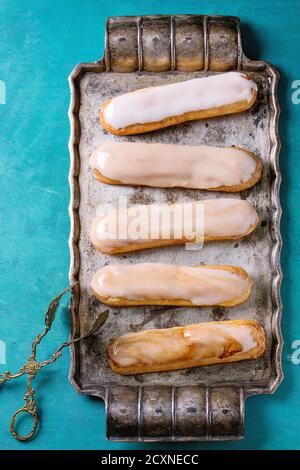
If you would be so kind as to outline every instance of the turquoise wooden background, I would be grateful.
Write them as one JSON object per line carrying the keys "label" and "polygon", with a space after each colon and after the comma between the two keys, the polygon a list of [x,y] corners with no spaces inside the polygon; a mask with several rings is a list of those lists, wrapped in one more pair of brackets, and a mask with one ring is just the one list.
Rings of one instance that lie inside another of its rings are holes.
{"label": "turquoise wooden background", "polygon": [[[69,130],[67,111],[69,102],[68,75],[77,63],[95,60],[102,56],[105,18],[114,15],[132,15],[156,13],[197,13],[235,15],[241,17],[245,52],[249,57],[270,60],[281,72],[280,99],[282,108],[281,127],[282,148],[281,163],[283,178],[281,197],[284,214],[282,224],[284,244],[282,260],[284,275],[282,291],[284,306],[282,323],[285,342],[283,360],[285,380],[275,395],[250,398],[246,404],[246,436],[244,441],[233,443],[143,445],[106,442],[105,437],[104,403],[77,395],[68,382],[69,354],[67,350],[57,363],[44,371],[36,381],[37,397],[42,409],[42,424],[37,439],[27,444],[17,443],[8,432],[9,416],[22,404],[25,382],[21,380],[9,384],[0,389],[0,449],[128,449],[132,448],[165,449],[292,449],[300,447],[299,423],[300,417],[300,366],[292,363],[292,342],[300,337],[299,291],[300,247],[299,243],[300,163],[300,104],[292,104],[293,82],[300,78],[300,0],[181,0],[148,1],[144,0],[0,0],[0,46],[0,79],[6,84],[6,104],[0,104],[0,264],[0,339],[7,345],[7,365],[0,364],[0,372],[17,369],[29,353],[32,339],[43,327],[43,314],[49,300],[69,282],[67,276],[69,263],[68,244],[69,222],[68,211],[69,191],[67,179],[69,160],[67,145]],[[42,348],[42,357],[47,357],[69,334],[66,301],[51,334]]]}

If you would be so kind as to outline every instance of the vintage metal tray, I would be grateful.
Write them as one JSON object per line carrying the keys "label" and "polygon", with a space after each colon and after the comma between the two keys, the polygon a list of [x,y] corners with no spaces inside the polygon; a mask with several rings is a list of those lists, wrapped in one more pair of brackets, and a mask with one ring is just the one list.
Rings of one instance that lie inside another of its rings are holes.
{"label": "vintage metal tray", "polygon": [[[92,296],[89,286],[93,273],[105,264],[117,261],[123,263],[150,261],[193,264],[205,263],[236,264],[245,267],[255,282],[252,296],[245,304],[231,308],[162,308],[158,307],[110,308],[109,317],[100,332],[90,340],[73,346],[70,379],[78,392],[103,398],[106,404],[108,438],[114,440],[154,441],[222,440],[243,438],[244,402],[250,395],[274,392],[283,378],[281,364],[282,339],[280,329],[281,306],[280,293],[281,278],[280,255],[281,248],[279,187],[281,179],[278,162],[280,144],[278,132],[279,107],[277,97],[278,73],[268,62],[247,60],[242,51],[239,19],[234,17],[186,15],[172,16],[116,17],[107,20],[105,57],[94,63],[79,64],[70,75],[71,101],[69,113],[71,125],[70,149],[71,159],[70,178],[71,194],[70,211],[71,223],[70,246],[71,255],[70,282],[79,281],[71,299],[72,335],[79,335],[86,331],[99,312],[105,307]],[[98,117],[100,104],[109,97],[142,87],[178,81],[230,70],[245,70],[256,80],[259,90],[257,103],[249,112],[205,121],[196,121],[143,135],[130,137],[132,141],[169,142],[185,144],[240,145],[260,155],[263,162],[263,179],[255,187],[244,192],[230,196],[249,200],[257,207],[261,222],[259,228],[246,240],[210,243],[198,251],[187,251],[179,246],[139,252],[114,257],[103,255],[95,251],[89,240],[89,225],[98,205],[102,203],[116,203],[119,195],[127,195],[131,203],[171,202],[221,196],[221,194],[194,190],[135,188],[104,185],[94,180],[88,165],[88,159],[93,149],[104,140],[122,140],[127,138],[110,135],[100,127]],[[264,326],[267,334],[267,349],[265,355],[257,360],[176,371],[125,377],[113,373],[107,365],[105,347],[109,339],[122,333],[147,328],[162,328],[194,322],[251,317]]]}

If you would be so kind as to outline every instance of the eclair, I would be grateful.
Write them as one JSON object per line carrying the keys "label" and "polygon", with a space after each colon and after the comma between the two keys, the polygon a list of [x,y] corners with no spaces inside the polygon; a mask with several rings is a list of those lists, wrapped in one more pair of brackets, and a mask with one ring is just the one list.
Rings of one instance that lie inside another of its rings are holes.
{"label": "eclair", "polygon": [[124,375],[130,375],[190,368],[200,366],[206,366],[214,364],[224,364],[239,361],[256,359],[264,353],[266,346],[266,337],[263,328],[253,320],[233,320],[229,321],[211,322],[193,324],[172,328],[147,330],[126,334],[112,340],[107,347],[108,364],[114,372]]}
{"label": "eclair", "polygon": [[260,221],[255,209],[249,202],[239,199],[227,199],[212,199],[195,202],[158,205],[159,204],[138,205],[127,208],[122,207],[109,210],[103,214],[97,216],[92,220],[90,234],[91,240],[95,248],[103,253],[114,254],[186,243],[197,243],[216,240],[234,240],[244,237],[252,232]]}
{"label": "eclair", "polygon": [[107,305],[114,306],[166,305],[177,306],[215,306],[232,307],[245,301],[249,297],[252,287],[252,282],[247,273],[241,267],[233,266],[198,266],[194,267],[156,263],[127,264],[120,264],[103,266],[93,277],[91,283],[92,291],[96,298]]}
{"label": "eclair", "polygon": [[227,192],[235,192],[244,190],[252,186],[260,179],[262,168],[261,162],[255,154],[241,148],[231,147],[226,148],[207,146],[195,146],[137,142],[104,142],[93,152],[90,158],[90,164],[94,177],[104,183],[109,184],[171,188],[177,187],[193,189],[215,190]]}
{"label": "eclair", "polygon": [[230,72],[222,74],[213,75],[202,78],[197,78],[171,84],[149,87],[111,98],[103,103],[100,110],[100,124],[108,132],[119,135],[139,134],[163,128],[192,120],[205,119],[218,116],[242,112],[247,110],[254,104],[257,94],[257,85],[249,76],[239,72]]}

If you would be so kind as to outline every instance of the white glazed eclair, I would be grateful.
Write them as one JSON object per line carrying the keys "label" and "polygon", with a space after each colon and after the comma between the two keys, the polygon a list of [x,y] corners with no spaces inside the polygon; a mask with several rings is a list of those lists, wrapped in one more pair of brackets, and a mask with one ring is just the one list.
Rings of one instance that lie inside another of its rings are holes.
{"label": "white glazed eclair", "polygon": [[121,264],[104,266],[94,276],[91,283],[91,287],[94,295],[105,304],[113,306],[152,305],[197,306],[225,306],[230,307],[242,303],[249,297],[253,282],[242,268],[235,266],[198,266],[194,267],[156,263],[142,263],[126,265]]}
{"label": "white glazed eclair", "polygon": [[234,192],[241,191],[254,185],[260,179],[262,166],[257,156],[250,152],[241,148],[231,147],[226,148],[207,146],[197,146],[136,142],[104,142],[93,152],[90,158],[90,164],[95,178],[104,183],[111,184],[172,188],[176,187]]}
{"label": "white glazed eclair", "polygon": [[202,119],[246,111],[254,104],[257,94],[257,84],[242,72],[230,72],[164,85],[151,87],[142,89],[112,98],[104,102],[100,110],[100,125],[110,133],[120,135],[137,134],[147,132],[192,120]]}
{"label": "white glazed eclair", "polygon": [[[102,215],[96,216],[92,221],[90,234],[92,242],[96,249],[104,253],[114,254],[172,245],[190,243],[196,243],[204,241],[236,239],[246,236],[254,230],[260,220],[254,207],[245,200],[225,198],[227,199],[213,199],[183,204],[161,205],[156,204],[113,209]],[[139,232],[133,230],[135,225]]]}
{"label": "white glazed eclair", "polygon": [[110,342],[107,349],[108,363],[114,372],[124,375],[128,375],[175,370],[215,364],[227,363],[244,360],[256,359],[264,353],[266,346],[266,337],[263,328],[253,320],[233,320],[228,321],[200,323],[171,328],[146,330],[127,334],[114,339]]}

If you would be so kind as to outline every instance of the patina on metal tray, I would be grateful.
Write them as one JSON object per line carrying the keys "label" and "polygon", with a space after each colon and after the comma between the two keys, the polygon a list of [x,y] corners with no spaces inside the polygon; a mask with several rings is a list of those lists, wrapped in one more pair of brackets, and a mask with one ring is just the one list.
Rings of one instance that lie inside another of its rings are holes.
{"label": "patina on metal tray", "polygon": [[[175,16],[118,17],[107,20],[105,57],[97,62],[77,65],[70,77],[71,97],[70,113],[71,129],[70,147],[71,159],[70,179],[71,193],[70,211],[71,223],[70,245],[71,257],[70,282],[78,281],[71,300],[73,336],[84,334],[103,307],[92,295],[89,286],[92,275],[103,265],[117,261],[123,263],[155,261],[196,265],[200,263],[240,265],[247,269],[254,282],[253,293],[247,303],[231,308],[178,308],[154,307],[110,308],[108,320],[100,332],[88,341],[73,346],[70,379],[78,392],[103,398],[106,404],[108,438],[115,440],[161,441],[238,439],[243,437],[244,400],[251,395],[274,392],[283,378],[281,364],[282,339],[280,329],[281,306],[280,295],[281,274],[280,259],[281,240],[279,227],[281,212],[279,198],[280,174],[278,162],[280,144],[278,133],[279,107],[277,97],[278,73],[268,62],[247,60],[242,51],[239,19],[234,17],[181,15]],[[94,179],[88,165],[89,154],[104,140],[122,140],[127,138],[110,135],[99,126],[99,109],[104,100],[116,95],[143,87],[174,82],[230,70],[243,70],[256,80],[259,89],[257,104],[246,113],[202,121],[191,122],[143,135],[129,137],[130,141],[167,142],[185,144],[206,144],[222,146],[242,146],[259,155],[263,162],[263,179],[255,187],[241,193],[228,196],[247,199],[257,207],[261,222],[259,228],[249,237],[240,241],[207,243],[201,251],[188,251],[179,246],[145,251],[112,257],[96,252],[89,239],[89,225],[98,205],[104,203],[116,203],[119,195],[127,195],[131,203],[170,202],[219,197],[221,194],[194,190],[137,188],[104,185]],[[196,322],[231,318],[253,318],[263,325],[267,334],[267,351],[257,360],[176,371],[125,377],[113,373],[107,364],[105,349],[108,340],[120,334],[145,328],[162,328]]]}

